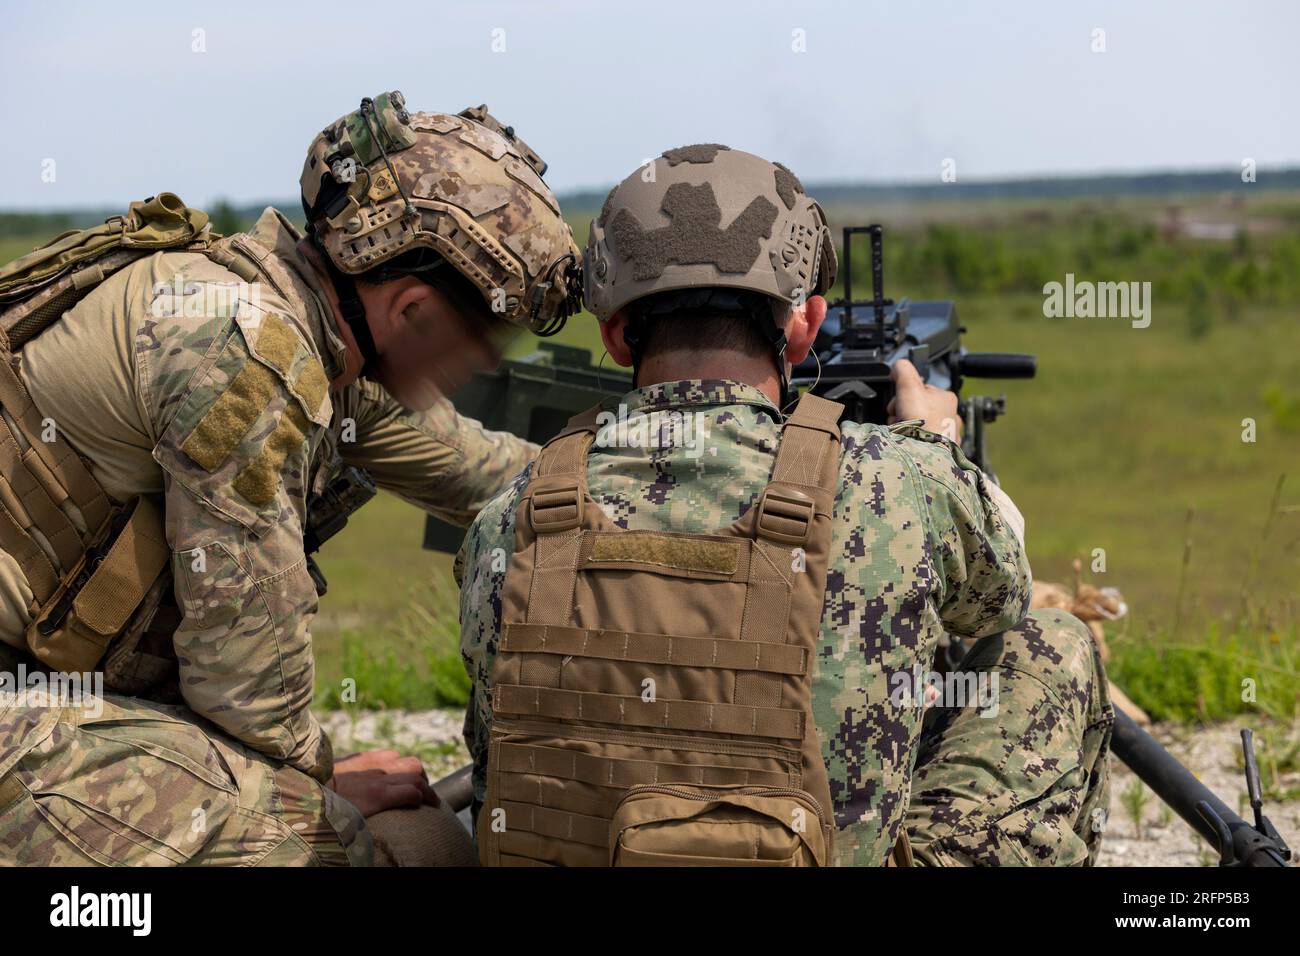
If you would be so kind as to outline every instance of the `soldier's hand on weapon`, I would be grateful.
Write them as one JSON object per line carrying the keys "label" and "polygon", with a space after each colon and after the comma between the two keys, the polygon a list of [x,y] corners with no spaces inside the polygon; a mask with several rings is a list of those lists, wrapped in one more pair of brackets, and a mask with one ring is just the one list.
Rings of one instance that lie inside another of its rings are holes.
{"label": "soldier's hand on weapon", "polygon": [[339,759],[335,765],[335,773],[329,785],[367,817],[385,810],[399,807],[440,806],[440,800],[430,784],[420,761],[415,757],[403,757],[392,749],[359,753]]}
{"label": "soldier's hand on weapon", "polygon": [[887,408],[889,424],[903,421],[922,420],[926,429],[946,437],[956,442],[961,438],[962,422],[958,412],[958,397],[953,391],[926,384],[913,364],[906,359],[898,359],[891,368],[890,376],[895,388],[895,394]]}

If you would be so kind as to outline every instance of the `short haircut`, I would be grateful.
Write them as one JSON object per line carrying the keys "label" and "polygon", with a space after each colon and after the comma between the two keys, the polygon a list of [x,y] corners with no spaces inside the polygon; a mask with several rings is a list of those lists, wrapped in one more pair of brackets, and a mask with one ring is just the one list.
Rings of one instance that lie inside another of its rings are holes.
{"label": "short haircut", "polygon": [[705,288],[668,291],[654,294],[629,305],[631,321],[641,324],[644,330],[639,359],[676,351],[707,350],[731,351],[759,358],[772,352],[772,347],[759,323],[769,316],[783,329],[788,323],[792,307],[790,303],[761,294],[722,288]]}

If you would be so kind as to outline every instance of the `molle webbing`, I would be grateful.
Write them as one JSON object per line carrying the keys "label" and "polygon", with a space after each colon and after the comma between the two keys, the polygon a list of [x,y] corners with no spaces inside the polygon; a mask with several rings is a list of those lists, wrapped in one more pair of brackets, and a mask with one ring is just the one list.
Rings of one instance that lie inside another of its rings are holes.
{"label": "molle webbing", "polygon": [[50,283],[21,301],[4,309],[0,315],[0,323],[8,337],[10,350],[17,351],[74,307],[110,275],[138,259],[150,254],[151,250],[118,249]]}
{"label": "molle webbing", "polygon": [[[5,514],[0,522],[0,545],[19,561],[39,603],[50,597],[50,573],[67,573],[108,519],[111,504],[78,455],[63,438],[54,422],[47,428],[16,372],[14,356],[0,349],[0,424],[0,500]],[[81,514],[82,528],[75,525],[63,508],[69,503]],[[41,546],[42,538],[53,554]],[[39,529],[39,540],[31,531]]]}
{"label": "molle webbing", "polygon": [[[666,772],[662,761],[610,758],[574,750],[566,750],[522,744],[502,744],[498,751],[504,781],[509,785],[517,785],[521,775],[542,774],[560,780],[567,780],[603,787],[625,789],[635,786],[657,783]],[[675,779],[699,785],[726,784],[738,774],[745,784],[776,787],[791,785],[790,774],[743,767],[720,766],[707,763],[684,763],[671,766],[667,772],[673,774]]]}
{"label": "molle webbing", "polygon": [[61,583],[53,598],[37,614],[27,631],[28,649],[48,668],[63,671],[84,671],[96,668],[114,638],[121,633],[165,569],[171,554],[165,536],[162,509],[147,497],[138,497],[125,507],[116,510],[91,547]]}
{"label": "molle webbing", "polygon": [[39,604],[48,598],[57,586],[63,568],[71,566],[81,545],[79,535],[69,519],[59,507],[58,500],[35,478],[24,457],[25,451],[5,418],[0,415],[0,546],[19,563]]}
{"label": "molle webbing", "polygon": [[515,550],[506,577],[501,640],[492,677],[494,714],[489,747],[487,801],[479,816],[479,849],[485,863],[505,865],[608,865],[614,857],[614,828],[633,788],[705,787],[728,793],[743,787],[745,801],[795,793],[819,806],[820,823],[812,825],[828,847],[832,826],[829,784],[811,711],[812,658],[820,625],[839,459],[838,404],[806,395],[786,425],[770,482],[745,516],[725,529],[706,534],[620,530],[587,494],[587,454],[595,436],[595,410],[577,418],[542,450],[517,511]]}
{"label": "molle webbing", "polygon": [[79,671],[95,666],[115,634],[126,628],[165,569],[169,555],[160,510],[144,498],[116,508],[54,422],[43,419],[22,382],[20,349],[59,319],[113,274],[159,249],[203,253],[249,282],[259,274],[257,264],[243,248],[216,247],[204,213],[185,207],[174,195],[163,193],[92,229],[68,233],[35,252],[0,268],[0,547],[17,562],[33,592],[28,647],[47,666]]}
{"label": "molle webbing", "polygon": [[664,700],[644,701],[638,696],[603,694],[544,687],[501,684],[496,687],[494,706],[498,713],[508,715],[533,715],[569,720],[588,720],[599,723],[729,734],[739,734],[778,739],[799,738],[803,730],[803,713],[789,708],[760,708],[741,705],[687,700]]}
{"label": "molle webbing", "polygon": [[793,675],[804,674],[807,668],[808,656],[804,648],[789,644],[682,637],[530,624],[509,624],[504,627],[500,650],[524,653],[533,652],[693,667],[711,667],[750,670]]}

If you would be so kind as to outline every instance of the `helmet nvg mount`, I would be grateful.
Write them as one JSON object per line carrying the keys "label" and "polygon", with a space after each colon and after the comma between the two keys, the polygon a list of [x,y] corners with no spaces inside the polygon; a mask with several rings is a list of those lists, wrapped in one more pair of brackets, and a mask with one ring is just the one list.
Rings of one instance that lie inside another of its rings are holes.
{"label": "helmet nvg mount", "polygon": [[483,105],[455,114],[407,112],[403,96],[395,91],[362,100],[360,108],[325,128],[311,144],[300,181],[303,207],[311,233],[343,283],[419,247],[432,250],[476,286],[494,315],[541,335],[552,334],[581,306],[580,255],[554,196],[541,178],[547,164]]}

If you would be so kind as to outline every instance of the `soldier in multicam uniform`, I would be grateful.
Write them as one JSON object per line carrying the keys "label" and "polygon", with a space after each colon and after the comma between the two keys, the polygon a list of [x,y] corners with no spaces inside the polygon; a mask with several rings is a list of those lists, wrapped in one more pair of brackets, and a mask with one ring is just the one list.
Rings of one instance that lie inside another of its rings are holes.
{"label": "soldier in multicam uniform", "polygon": [[[392,808],[437,804],[418,760],[380,751],[334,762],[329,740],[311,711],[315,668],[309,630],[318,597],[303,556],[307,498],[348,464],[368,469],[379,486],[444,519],[464,524],[535,454],[536,446],[459,417],[445,397],[475,370],[495,364],[510,329],[552,329],[579,304],[578,250],[542,175],[542,160],[481,107],[455,115],[407,111],[399,93],[384,94],[325,129],[311,145],[301,182],[308,237],[272,208],[250,230],[200,249],[149,254],[117,272],[17,353],[22,383],[36,409],[76,451],[111,504],[149,497],[162,505],[169,565],[151,591],[157,606],[110,642],[101,664],[110,694],[92,708],[0,700],[0,864],[367,864],[374,844],[363,818]],[[0,563],[0,670],[42,668],[31,652],[33,615],[47,615],[26,575],[48,557],[27,546],[46,540],[36,528],[5,524]],[[25,478],[7,469],[3,489]],[[20,409],[3,409],[11,426]]]}
{"label": "soldier in multicam uniform", "polygon": [[[1085,626],[1061,610],[1027,613],[1031,587],[1021,519],[1012,502],[939,431],[957,412],[953,395],[925,385],[909,362],[898,363],[893,426],[842,422],[831,524],[820,625],[812,636],[811,714],[829,780],[835,865],[872,865],[911,858],[919,865],[1088,864],[1096,858],[1106,798],[1110,710],[1102,667]],[[694,439],[649,420],[649,442],[608,440],[618,429],[601,430],[575,470],[602,516],[578,519],[581,526],[648,534],[669,558],[638,558],[642,576],[655,559],[671,573],[710,577],[709,569],[661,532],[714,532],[758,509],[779,448],[790,365],[804,359],[827,310],[823,293],[834,283],[835,255],[823,214],[788,169],[722,145],[672,149],[612,190],[591,230],[584,267],[588,300],[611,358],[634,369],[637,388],[619,399],[627,436],[637,415],[683,415],[694,421]],[[672,662],[702,640],[637,635],[639,651],[628,652],[627,616],[610,632],[590,623],[606,615],[584,583],[570,600],[580,621],[541,616],[540,638],[530,611],[553,598],[513,570],[538,531],[535,462],[477,517],[462,549],[462,651],[474,688],[464,734],[474,759],[475,811],[500,813],[503,826],[477,826],[481,855],[492,862],[601,862],[601,821],[621,814],[635,791],[610,790],[618,781],[659,784],[676,771],[690,784],[739,779],[726,766],[692,770],[684,757],[597,743],[692,720],[591,682],[593,654],[629,688],[624,660]],[[955,702],[928,681],[943,633],[980,640],[959,668],[988,692]],[[619,737],[570,733],[575,718],[584,729],[603,720],[625,724]],[[716,668],[720,633],[706,629],[708,649],[691,660]],[[576,545],[578,573],[593,566],[595,544]],[[537,725],[538,716],[501,720],[503,699],[512,714],[549,714],[560,722]],[[585,715],[584,704],[622,700],[621,709]],[[673,609],[643,609],[660,623],[673,619]],[[695,788],[694,800],[718,798],[723,791]],[[557,543],[553,561],[569,562]]]}

